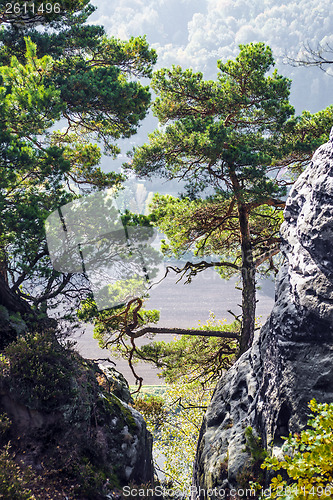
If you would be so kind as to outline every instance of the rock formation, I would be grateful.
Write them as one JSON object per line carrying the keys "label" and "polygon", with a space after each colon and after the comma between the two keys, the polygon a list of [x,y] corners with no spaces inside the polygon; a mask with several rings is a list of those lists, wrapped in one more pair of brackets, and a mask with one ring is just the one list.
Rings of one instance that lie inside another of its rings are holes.
{"label": "rock formation", "polygon": [[282,444],[281,437],[299,431],[306,423],[309,414],[308,401],[314,397],[320,402],[333,402],[333,128],[330,141],[319,148],[314,155],[311,163],[293,186],[286,203],[285,220],[281,228],[282,246],[285,262],[277,281],[275,306],[270,316],[250,350],[244,353],[217,385],[202,426],[196,457],[193,482],[197,489],[222,488],[236,488],[242,486],[247,479],[251,479],[251,457],[246,448],[245,430],[252,427],[254,435],[261,438],[262,445],[271,450]]}
{"label": "rock formation", "polygon": [[[109,498],[108,493],[125,485],[153,482],[152,438],[140,413],[130,406],[131,397],[125,379],[113,369],[104,370],[95,363],[81,358],[78,354],[59,345],[53,333],[44,332],[43,334],[27,335],[7,347],[0,358],[0,445],[5,446],[10,442],[10,449],[16,463],[23,464],[23,468],[29,466],[36,477],[32,490],[37,498],[92,498],[96,499]],[[50,496],[39,496],[39,488],[44,485],[43,481],[61,486],[61,494],[56,490]],[[0,463],[0,475],[4,473]]]}

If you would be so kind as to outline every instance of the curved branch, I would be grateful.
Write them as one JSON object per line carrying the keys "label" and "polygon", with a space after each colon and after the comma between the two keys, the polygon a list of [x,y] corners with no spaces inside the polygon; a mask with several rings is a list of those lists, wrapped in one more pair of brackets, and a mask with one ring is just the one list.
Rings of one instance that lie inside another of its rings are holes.
{"label": "curved branch", "polygon": [[194,263],[187,261],[184,266],[180,268],[176,266],[167,266],[165,274],[161,280],[158,283],[164,279],[165,279],[169,272],[171,270],[178,274],[182,273],[182,275],[177,281],[177,283],[185,276],[187,271],[190,271],[188,277],[187,275],[188,280],[193,276],[202,271],[208,268],[215,267],[228,267],[240,271],[240,267],[236,264],[231,262],[223,261],[218,261],[208,262],[203,260],[197,263]]}
{"label": "curved branch", "polygon": [[1,275],[0,278],[0,304],[4,306],[11,311],[15,312],[19,312],[22,314],[32,314],[33,310],[27,301],[23,300],[22,297],[13,292],[5,281]]}

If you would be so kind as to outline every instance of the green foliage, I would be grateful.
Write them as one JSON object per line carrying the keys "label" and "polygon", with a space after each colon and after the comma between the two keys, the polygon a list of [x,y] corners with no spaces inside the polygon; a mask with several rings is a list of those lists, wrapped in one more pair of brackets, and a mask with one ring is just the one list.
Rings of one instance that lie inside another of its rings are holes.
{"label": "green foliage", "polygon": [[154,428],[155,433],[163,423],[168,413],[168,411],[165,406],[165,401],[162,396],[156,395],[143,394],[142,396],[137,396],[135,400],[135,409],[139,411],[143,416],[147,422],[149,422],[150,426]]}
{"label": "green foliage", "polygon": [[283,479],[279,473],[271,482],[271,498],[281,498],[287,500],[304,500],[320,498],[327,499],[332,498],[333,484],[333,404],[321,403],[311,400],[309,406],[312,412],[311,418],[308,422],[308,428],[293,436],[288,437],[283,448],[285,454],[283,461],[274,456],[266,458],[262,468],[275,471],[283,471],[289,479]]}
{"label": "green foliage", "polygon": [[[137,301],[143,303],[142,299],[137,299],[131,304],[118,306],[108,310],[98,311],[94,299],[91,297],[82,302],[78,315],[79,319],[86,321],[92,320],[94,325],[94,338],[97,339],[101,348],[106,348],[111,352],[113,357],[127,359],[134,371],[134,365],[141,357],[137,346],[133,342],[132,337],[133,333],[132,329],[140,328],[147,325],[157,323],[159,319],[159,311],[140,309],[137,313]],[[114,295],[118,290],[122,295],[127,286],[132,295],[136,286],[140,285],[137,279],[133,279],[115,285],[108,291]]]}
{"label": "green foliage", "polygon": [[[240,236],[233,236],[235,220],[237,217],[237,212],[236,207],[230,215],[228,224],[224,225],[223,229],[217,229],[207,236],[207,227],[214,217],[215,220],[223,215],[230,203],[230,200],[221,198],[207,201],[202,199],[192,200],[188,198],[178,198],[168,195],[162,195],[156,194],[153,199],[150,207],[152,219],[158,227],[168,237],[168,242],[162,240],[162,250],[165,255],[180,257],[184,254],[190,251],[196,256],[202,257],[206,255],[223,255],[224,259],[233,262],[240,243]],[[238,270],[231,269],[233,273]]]}
{"label": "green foliage", "polygon": [[23,470],[14,460],[14,455],[10,451],[10,446],[9,444],[0,451],[0,495],[3,500],[33,500],[37,498],[32,493],[28,486],[32,476],[32,473],[30,469]]}
{"label": "green foliage", "polygon": [[247,427],[245,431],[246,446],[247,448],[250,452],[253,463],[263,462],[267,456],[267,451],[263,448],[261,440],[261,438],[257,436],[253,433],[253,429],[251,427]]}
{"label": "green foliage", "polygon": [[[57,2],[57,0],[50,0],[47,5],[41,0],[28,5],[24,0],[19,0],[9,6],[4,0],[0,0],[0,12],[2,20],[6,22],[6,30],[3,30],[2,37],[2,41],[6,41],[8,46],[7,51],[8,55],[14,50],[18,51],[22,47],[19,36],[24,29],[33,32],[37,31],[35,26],[44,25],[54,28],[67,27],[74,23],[79,24],[84,22],[87,18],[96,8],[89,5],[89,0],[65,0],[61,2]],[[16,45],[12,39],[15,32],[17,36]],[[41,36],[38,41],[46,39]]]}
{"label": "green foliage", "polygon": [[[176,67],[158,70],[152,78],[152,86],[157,95],[152,109],[163,126],[149,136],[149,143],[133,151],[133,160],[127,167],[143,177],[161,176],[167,179],[180,179],[186,182],[185,199],[178,200],[171,197],[156,197],[153,206],[156,225],[166,231],[169,241],[163,248],[166,253],[172,252],[178,256],[192,250],[199,256],[209,255],[217,259],[223,278],[236,273],[241,273],[243,287],[242,306],[243,318],[241,332],[240,352],[244,352],[252,342],[255,322],[255,275],[257,268],[265,262],[269,269],[275,269],[273,256],[279,252],[280,238],[278,232],[281,221],[287,182],[281,172],[282,167],[309,162],[315,147],[329,135],[333,113],[333,108],[326,109],[320,117],[293,117],[294,110],[288,101],[291,81],[276,72],[268,73],[274,64],[271,48],[262,43],[241,44],[237,59],[217,63],[219,72],[216,80],[204,80],[202,74]],[[201,271],[210,266],[203,263],[198,267],[192,266],[190,272]],[[318,126],[303,123],[312,121]]]}
{"label": "green foliage", "polygon": [[171,479],[173,487],[182,488],[189,488],[192,480],[193,463],[202,420],[213,392],[213,387],[203,389],[199,383],[191,383],[184,378],[183,383],[167,384],[161,397],[147,395],[143,399],[140,395],[135,401],[135,407],[144,409],[148,429],[152,432],[154,439],[154,445],[153,450],[155,459],[161,456],[165,458],[163,469],[166,474],[166,481]]}
{"label": "green foliage", "polygon": [[7,414],[5,413],[1,414],[0,415],[0,435],[1,437],[7,433],[10,428],[12,423]]}
{"label": "green foliage", "polygon": [[[140,360],[151,364],[160,369],[160,375],[164,377],[167,382],[173,383],[179,380],[195,381],[200,380],[202,384],[207,385],[217,381],[225,370],[229,368],[234,361],[238,348],[238,340],[229,338],[184,334],[175,337],[172,342],[160,341],[156,337],[159,333],[150,333],[149,337],[152,341],[140,346],[133,343],[137,331],[141,331],[145,326],[159,323],[159,311],[141,309],[136,316],[135,313],[137,301],[132,304],[98,312],[94,300],[90,298],[82,302],[78,317],[85,321],[94,320],[94,336],[99,342],[100,347],[109,349],[114,357],[121,357],[130,361],[132,367]],[[211,313],[208,321],[204,324],[199,323],[197,330],[237,334],[240,330],[240,321],[235,321],[229,324],[224,320],[219,320]],[[137,320],[137,326],[132,330],[128,329],[133,324],[135,314]]]}
{"label": "green foliage", "polygon": [[[118,335],[124,333],[125,326],[133,322],[133,313],[137,304],[131,305],[124,321],[124,313],[127,309],[127,305],[121,305],[108,310],[98,311],[94,298],[90,297],[82,302],[78,315],[79,319],[86,321],[93,320],[95,326],[94,331],[94,335],[99,341],[101,346],[105,345],[105,339],[112,335],[116,339]],[[140,309],[140,313],[138,316],[138,326],[146,325],[148,323],[157,323],[159,319],[159,311],[155,310],[148,310]],[[116,284],[110,289],[110,294],[115,297],[127,287],[132,293],[136,286],[141,286],[137,279],[133,279],[126,282]]]}
{"label": "green foliage", "polygon": [[[11,398],[13,409],[25,413],[24,406],[33,420],[37,418],[39,424],[22,426],[15,417],[10,429],[13,447],[17,456],[26,457],[26,463],[29,463],[31,450],[38,450],[37,465],[43,464],[39,471],[32,477],[30,482],[20,484],[23,492],[26,485],[37,498],[53,499],[65,495],[69,498],[88,498],[92,500],[106,497],[112,488],[126,484],[125,466],[128,456],[122,445],[134,443],[141,431],[130,408],[113,394],[110,385],[106,390],[96,378],[96,374],[101,372],[93,361],[84,360],[75,353],[61,348],[52,335],[30,334],[7,347],[0,359],[0,390]],[[6,415],[0,415],[0,432],[1,444],[8,442],[8,430],[11,423]],[[9,464],[8,468],[14,481],[15,467]],[[0,457],[0,483],[2,479],[1,456]],[[4,481],[4,488],[10,488],[11,484]],[[20,473],[21,465],[16,469]],[[0,496],[3,491],[0,484]]]}
{"label": "green foliage", "polygon": [[[2,94],[0,98],[2,104],[2,108],[8,120],[10,127],[10,131],[19,135],[23,135],[28,132],[34,134],[42,133],[46,129],[53,125],[60,117],[63,109],[63,104],[60,98],[60,91],[56,89],[54,85],[47,85],[46,81],[48,76],[52,72],[53,64],[53,59],[49,56],[45,56],[38,60],[36,53],[37,48],[28,37],[26,40],[26,57],[25,64],[21,64],[14,55],[11,59],[10,65],[1,67],[0,75],[3,85],[1,89]],[[45,110],[43,114],[40,113],[41,109]],[[19,114],[16,112],[20,110]]]}
{"label": "green foliage", "polygon": [[83,458],[83,460],[71,464],[70,468],[67,472],[75,478],[76,483],[73,489],[73,493],[76,495],[80,495],[88,500],[94,500],[98,496],[106,497],[109,492],[106,486],[109,482],[112,487],[118,487],[119,483],[117,477],[105,473],[101,464],[96,465],[92,465],[88,458]]}
{"label": "green foliage", "polygon": [[325,109],[313,114],[308,111],[303,111],[301,115],[290,120],[285,129],[285,134],[287,142],[291,145],[292,151],[299,151],[298,158],[295,154],[293,159],[291,154],[290,175],[291,179],[295,179],[304,169],[304,163],[302,160],[307,157],[307,151],[310,146],[313,151],[327,141],[327,131],[331,129],[332,124],[333,104]]}
{"label": "green foliage", "polygon": [[2,384],[10,390],[17,397],[19,396],[21,402],[29,407],[46,411],[53,411],[75,395],[72,378],[73,376],[74,364],[69,353],[60,346],[52,333],[29,334],[13,343],[6,348],[0,362]]}
{"label": "green foliage", "polygon": [[[154,103],[154,111],[162,123],[169,123],[164,132],[155,132],[150,139],[150,144],[144,146],[136,151],[133,166],[140,174],[149,175],[155,172],[169,176],[185,175],[185,179],[201,181],[211,186],[211,176],[217,177],[219,165],[234,163],[237,171],[244,182],[242,194],[249,201],[261,193],[264,198],[270,193],[278,193],[278,186],[266,176],[266,170],[274,156],[279,157],[278,136],[273,135],[279,131],[293,111],[288,102],[290,81],[274,72],[272,76],[264,75],[274,63],[270,48],[259,43],[240,46],[240,53],[236,60],[225,63],[218,62],[220,73],[217,81],[204,81],[201,74],[175,67],[171,70],[163,69],[155,73],[152,82],[152,86],[159,96]],[[220,175],[228,177],[228,170],[222,171]],[[174,151],[178,148],[178,154]]]}
{"label": "green foliage", "polygon": [[[170,342],[153,340],[154,341],[137,348],[137,356],[141,359],[146,360],[156,366],[161,370],[161,374],[168,383],[175,383],[181,380],[193,381],[198,380],[203,384],[210,384],[217,381],[221,376],[231,365],[235,358],[235,354],[237,351],[237,341],[232,339],[215,337],[206,337],[187,335],[183,335]],[[231,332],[236,332],[240,330],[240,323],[236,321],[230,324],[226,324],[226,320],[219,320],[211,313],[208,321],[203,325],[200,324],[196,329],[203,330]]]}
{"label": "green foliage", "polygon": [[262,464],[268,455],[262,444],[261,438],[254,433],[252,427],[247,427],[245,431],[246,447],[244,451],[248,451],[251,456],[250,463],[245,466],[241,473],[237,474],[237,482],[242,489],[254,488],[258,489],[264,480],[264,474],[261,468]]}
{"label": "green foliage", "polygon": [[[223,259],[226,265],[214,268],[225,280],[240,273],[241,263],[241,255],[240,251],[241,237],[240,232],[236,231],[238,216],[237,208],[235,204],[230,209],[230,198],[221,193],[206,199],[198,199],[192,200],[188,197],[178,198],[168,195],[155,195],[150,206],[152,223],[156,225],[167,236],[168,241],[162,240],[162,250],[165,255],[179,257],[191,251],[197,259],[213,256],[219,256],[218,261]],[[258,260],[257,272],[264,274],[275,269],[271,267],[268,259],[262,259],[259,264],[259,259],[267,250],[266,242],[278,242],[280,226],[283,220],[283,213],[280,208],[264,205],[257,208],[250,213],[249,224],[254,258]]]}
{"label": "green foliage", "polygon": [[[140,122],[146,114],[150,100],[150,90],[139,81],[141,77],[149,77],[157,56],[143,36],[122,41],[106,36],[103,27],[86,25],[87,18],[96,9],[86,0],[67,0],[61,3],[61,12],[31,13],[32,4],[36,10],[39,5],[19,1],[14,5],[29,9],[27,14],[4,15],[7,21],[0,30],[0,107],[2,119],[0,126],[0,209],[2,216],[0,226],[0,259],[1,277],[8,280],[13,293],[26,300],[38,311],[56,305],[57,297],[61,296],[63,307],[66,296],[70,301],[67,311],[75,307],[79,295],[87,292],[84,278],[60,274],[52,269],[45,240],[44,221],[51,212],[83,193],[119,184],[123,176],[113,173],[104,173],[99,166],[102,150],[95,142],[102,143],[107,154],[115,155],[120,151],[116,141],[135,133]],[[54,130],[59,118],[68,124],[61,130]],[[0,13],[7,9],[6,3],[0,1]],[[56,5],[53,0],[48,5]]]}

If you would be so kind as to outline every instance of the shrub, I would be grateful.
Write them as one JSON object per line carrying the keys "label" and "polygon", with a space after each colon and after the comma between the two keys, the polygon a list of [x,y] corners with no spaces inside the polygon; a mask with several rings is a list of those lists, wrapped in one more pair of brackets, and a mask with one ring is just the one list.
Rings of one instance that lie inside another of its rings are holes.
{"label": "shrub", "polygon": [[190,488],[192,479],[193,465],[199,433],[203,417],[212,395],[213,387],[203,389],[199,382],[189,382],[184,376],[182,382],[177,384],[166,384],[162,397],[155,395],[142,397],[135,400],[135,407],[143,413],[148,427],[154,438],[154,459],[164,458],[163,471],[167,479],[171,481],[168,487],[183,488]]}
{"label": "shrub", "polygon": [[2,413],[1,415],[0,413],[0,437],[1,437],[7,434],[8,431],[11,426],[12,422],[11,421],[6,413]]}
{"label": "shrub", "polygon": [[136,410],[140,412],[147,421],[149,420],[150,425],[156,428],[162,425],[168,413],[167,409],[165,407],[165,400],[161,396],[155,395],[145,395],[136,398],[134,406]]}
{"label": "shrub", "polygon": [[287,453],[282,461],[275,457],[268,457],[261,467],[276,471],[281,470],[287,474],[288,479],[284,480],[280,474],[272,479],[270,487],[270,497],[265,496],[265,498],[278,498],[284,500],[332,499],[333,493],[333,404],[320,404],[311,399],[309,406],[313,413],[308,423],[308,428],[299,434],[285,438],[286,442],[283,448]]}
{"label": "shrub", "polygon": [[74,364],[68,352],[61,347],[52,333],[48,332],[43,334],[39,333],[26,335],[9,345],[5,350],[0,360],[0,370],[2,377],[2,382],[9,386],[10,392],[14,393],[16,398],[20,398],[21,402],[29,407],[51,411],[60,406],[62,402],[67,401],[74,395],[71,385]]}
{"label": "shrub", "polygon": [[22,471],[19,465],[14,460],[10,452],[10,446],[8,443],[0,453],[0,497],[5,500],[34,500],[35,497],[27,486],[31,478],[31,470],[29,469]]}

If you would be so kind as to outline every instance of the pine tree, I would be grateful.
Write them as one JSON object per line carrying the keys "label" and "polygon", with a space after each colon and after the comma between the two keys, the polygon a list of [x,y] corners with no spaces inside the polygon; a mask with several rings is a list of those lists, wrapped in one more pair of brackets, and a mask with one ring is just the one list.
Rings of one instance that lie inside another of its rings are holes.
{"label": "pine tree", "polygon": [[152,86],[157,95],[153,108],[162,126],[150,136],[150,142],[134,151],[133,160],[128,167],[143,177],[160,176],[169,179],[180,179],[187,182],[187,195],[181,199],[157,197],[154,204],[156,224],[161,226],[171,240],[171,246],[178,254],[196,246],[199,255],[218,255],[214,262],[188,263],[186,268],[178,271],[188,271],[191,275],[208,267],[214,267],[240,272],[242,281],[242,322],[240,352],[246,351],[252,343],[255,325],[256,289],[256,268],[277,253],[279,240],[278,232],[288,181],[279,177],[282,167],[300,168],[309,161],[315,148],[327,139],[332,119],[333,107],[314,115],[306,112],[299,117],[294,117],[294,111],[288,100],[291,82],[276,72],[269,73],[274,63],[271,49],[262,43],[240,45],[240,51],[235,60],[218,61],[219,74],[216,81],[205,81],[202,74],[176,67],[157,71],[152,78]]}
{"label": "pine tree", "polygon": [[[0,6],[1,19],[4,25],[0,35],[0,60],[2,64],[0,71],[0,105],[1,111],[0,134],[0,207],[1,211],[0,234],[0,303],[13,311],[38,314],[45,311],[56,299],[63,300],[67,296],[74,304],[88,289],[82,277],[58,273],[51,268],[45,237],[44,221],[53,210],[85,192],[102,189],[119,183],[122,177],[114,173],[104,173],[99,166],[103,145],[105,153],[114,157],[120,151],[116,140],[133,135],[147,112],[150,101],[150,89],[138,81],[142,77],[149,77],[156,58],[155,52],[149,48],[145,38],[133,38],[125,42],[106,36],[103,27],[86,25],[85,21],[94,8],[85,0],[62,2],[62,12],[19,18],[19,14],[10,19],[6,15],[4,1]],[[60,119],[62,129],[55,130]]]}

